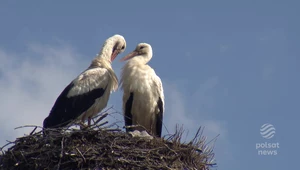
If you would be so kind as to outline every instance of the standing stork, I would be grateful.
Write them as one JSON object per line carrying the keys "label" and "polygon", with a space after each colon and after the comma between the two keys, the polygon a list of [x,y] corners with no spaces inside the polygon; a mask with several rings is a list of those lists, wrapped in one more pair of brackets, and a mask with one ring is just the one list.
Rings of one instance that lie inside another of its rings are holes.
{"label": "standing stork", "polygon": [[144,43],[140,43],[133,52],[129,53],[128,55],[121,59],[121,61],[129,60],[124,66],[122,71],[121,80],[121,87],[124,91],[123,98],[123,110],[124,114],[125,126],[130,128],[126,128],[126,132],[135,130],[142,131],[146,130],[150,134],[159,137],[161,137],[163,119],[164,105],[164,96],[162,84],[161,80],[156,74],[154,70],[147,64],[152,57],[152,48],[150,44]]}
{"label": "standing stork", "polygon": [[117,56],[125,50],[126,46],[126,42],[123,36],[119,35],[114,35],[106,40],[99,54],[94,58],[89,67],[78,76],[64,89],[55,102],[52,108],[48,117],[44,119],[43,126],[45,128],[54,128],[61,127],[69,125],[72,121],[82,120],[81,124],[85,127],[84,122],[88,118],[88,127],[91,123],[91,118],[99,113],[103,109],[106,107],[109,99],[110,93],[118,88],[118,80],[112,68],[111,63]]}

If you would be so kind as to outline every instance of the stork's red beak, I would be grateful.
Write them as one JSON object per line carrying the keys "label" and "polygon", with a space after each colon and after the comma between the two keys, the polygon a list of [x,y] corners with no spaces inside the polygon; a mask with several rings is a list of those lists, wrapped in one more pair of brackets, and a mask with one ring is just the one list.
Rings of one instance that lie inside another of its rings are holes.
{"label": "stork's red beak", "polygon": [[137,53],[139,52],[134,51],[130,53],[121,59],[119,60],[121,61],[125,61],[130,59],[139,54]]}
{"label": "stork's red beak", "polygon": [[111,61],[112,61],[116,58],[119,53],[118,54],[118,50],[114,50],[111,56]]}

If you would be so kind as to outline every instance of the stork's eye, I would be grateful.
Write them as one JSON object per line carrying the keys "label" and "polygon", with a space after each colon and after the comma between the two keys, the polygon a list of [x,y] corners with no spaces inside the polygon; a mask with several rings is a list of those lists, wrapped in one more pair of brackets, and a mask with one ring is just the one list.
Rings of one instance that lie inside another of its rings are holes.
{"label": "stork's eye", "polygon": [[124,50],[125,48],[125,46],[121,46],[123,47],[120,49]]}
{"label": "stork's eye", "polygon": [[145,46],[141,46],[140,49],[143,49],[144,47]]}

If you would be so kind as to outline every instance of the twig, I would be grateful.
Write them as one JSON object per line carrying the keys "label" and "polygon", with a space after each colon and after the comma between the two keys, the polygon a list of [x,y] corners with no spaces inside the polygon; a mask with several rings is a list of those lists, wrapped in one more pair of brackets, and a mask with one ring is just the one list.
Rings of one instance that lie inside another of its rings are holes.
{"label": "twig", "polygon": [[23,125],[25,126],[21,126],[14,128],[15,130],[18,129],[28,127],[32,127],[30,128],[35,127],[43,128],[41,126],[31,125]]}
{"label": "twig", "polygon": [[1,147],[1,151],[3,152],[3,149],[7,146],[11,144],[14,144],[15,142],[8,141],[6,140],[8,143]]}
{"label": "twig", "polygon": [[86,161],[86,159],[85,158],[78,148],[76,147],[77,152],[80,154],[84,161],[85,163]]}
{"label": "twig", "polygon": [[106,121],[102,123],[97,126],[100,127],[108,123],[108,121]]}
{"label": "twig", "polygon": [[118,132],[123,130],[120,129],[107,129],[104,131],[109,131]]}
{"label": "twig", "polygon": [[23,153],[23,151],[20,152],[22,156],[26,163],[28,163],[26,158]]}
{"label": "twig", "polygon": [[170,148],[168,145],[164,144],[168,149],[174,153],[176,154],[174,155],[178,155],[177,152]]}
{"label": "twig", "polygon": [[107,117],[108,113],[103,114],[99,119],[98,119],[93,123],[96,124],[97,124],[106,117]]}
{"label": "twig", "polygon": [[37,128],[37,125],[32,131],[30,134],[31,135],[34,133]]}
{"label": "twig", "polygon": [[102,116],[102,113],[105,113],[114,108],[113,107],[112,105],[111,107],[110,107],[103,111],[101,113],[94,117],[92,118],[94,119],[99,118],[97,117]]}
{"label": "twig", "polygon": [[192,142],[193,142],[198,138],[201,128],[202,127],[199,127],[194,137],[191,141]]}
{"label": "twig", "polygon": [[57,169],[58,170],[60,169],[61,161],[63,156],[64,144],[64,136],[61,141],[61,152],[59,156],[60,157],[59,162],[57,166],[58,166]]}

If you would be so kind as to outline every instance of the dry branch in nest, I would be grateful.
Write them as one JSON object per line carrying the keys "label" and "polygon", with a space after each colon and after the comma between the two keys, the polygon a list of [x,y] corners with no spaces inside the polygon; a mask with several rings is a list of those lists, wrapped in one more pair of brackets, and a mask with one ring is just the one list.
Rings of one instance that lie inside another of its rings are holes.
{"label": "dry branch in nest", "polygon": [[[119,129],[108,129],[102,127],[100,121],[96,121],[95,125],[87,129],[83,130],[67,128],[62,131],[54,130],[45,137],[43,137],[42,131],[35,132],[39,127],[35,126],[33,131],[29,135],[15,139],[15,141],[7,143],[11,145],[5,152],[1,147],[2,153],[0,157],[0,169],[51,169],[127,169],[186,169],[193,170],[191,169],[207,170],[215,166],[214,159],[213,148],[208,146],[205,139],[202,136],[202,129],[200,128],[192,141],[187,144],[182,144],[180,141],[183,133],[183,129],[177,127],[176,133],[164,139],[156,138],[149,140],[137,137],[133,137]],[[103,119],[107,114],[101,116],[98,120]]]}

